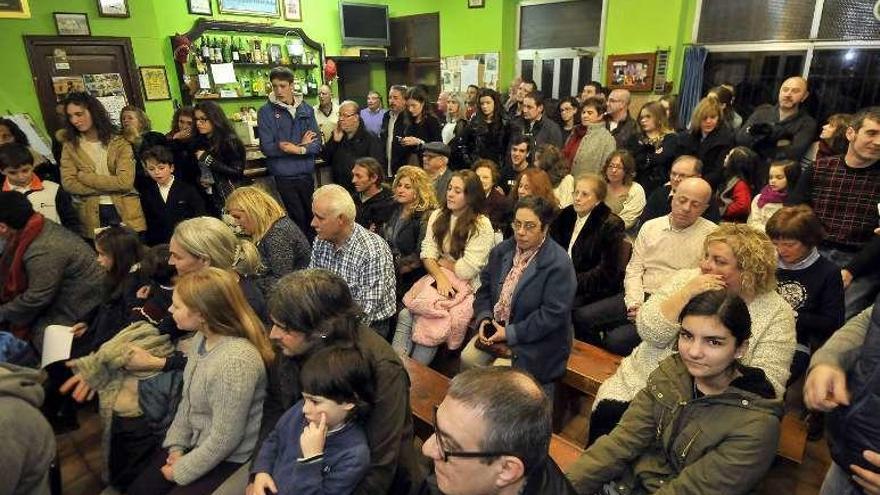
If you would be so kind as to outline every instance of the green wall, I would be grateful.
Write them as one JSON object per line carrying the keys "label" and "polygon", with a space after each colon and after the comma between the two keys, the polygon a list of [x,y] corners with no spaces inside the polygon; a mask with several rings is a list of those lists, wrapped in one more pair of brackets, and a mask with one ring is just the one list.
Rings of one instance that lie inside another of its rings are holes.
{"label": "green wall", "polygon": [[[179,98],[169,36],[190,29],[198,17],[187,13],[186,0],[128,0],[131,17],[124,19],[98,17],[96,0],[30,0],[31,19],[0,19],[0,67],[6,69],[0,89],[0,112],[29,112],[38,122],[42,121],[21,35],[56,35],[52,11],[81,12],[88,14],[93,36],[122,36],[131,38],[136,65],[166,65],[173,98]],[[516,70],[516,19],[519,0],[485,0],[485,9],[468,9],[466,0],[355,0],[365,3],[386,3],[392,17],[431,12],[440,12],[441,57],[488,52],[501,52],[500,83],[503,91]],[[679,76],[684,43],[689,41],[696,0],[609,0],[606,25],[605,54],[644,52],[671,46],[670,80]],[[338,0],[301,0],[304,22],[273,21],[275,25],[302,27],[311,38],[323,43],[326,55],[337,55],[341,52]],[[174,109],[170,101],[146,102],[146,109],[158,131],[166,131]],[[373,87],[384,92],[386,83],[382,66],[376,63],[371,75]],[[213,0],[214,18],[247,22],[263,22],[260,18],[237,15],[220,15]],[[223,103],[229,111],[241,105],[237,103]]]}

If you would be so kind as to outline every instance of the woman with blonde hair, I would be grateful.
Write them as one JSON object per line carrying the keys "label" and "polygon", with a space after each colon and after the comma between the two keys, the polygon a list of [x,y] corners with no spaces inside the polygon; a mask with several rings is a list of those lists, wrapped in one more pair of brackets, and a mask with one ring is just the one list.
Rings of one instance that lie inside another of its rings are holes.
{"label": "woman with blonde hair", "polygon": [[135,173],[135,187],[142,195],[147,186],[153,181],[145,171],[141,157],[142,152],[155,145],[167,145],[166,137],[160,133],[152,131],[150,119],[142,109],[133,105],[126,105],[120,112],[120,117],[122,137],[131,144],[136,166]]}
{"label": "woman with blonde hair", "polygon": [[393,180],[392,189],[396,206],[384,228],[384,238],[388,243],[395,261],[398,300],[420,278],[426,273],[420,258],[420,248],[426,233],[428,216],[438,207],[433,184],[423,168],[407,165],[399,169]]}
{"label": "woman with blonde hair", "polygon": [[667,181],[673,160],[676,156],[678,146],[676,135],[669,123],[665,109],[659,101],[645,103],[640,110],[638,120],[640,131],[631,137],[624,147],[632,153],[635,164],[635,176],[647,194],[661,186]]}
{"label": "woman with blonde hair", "polygon": [[701,100],[693,112],[689,128],[678,135],[679,148],[676,156],[686,154],[698,157],[703,162],[702,176],[710,183],[714,191],[718,189],[722,179],[724,161],[729,151],[735,144],[734,134],[730,127],[723,123],[723,107],[716,98],[706,97]]}
{"label": "woman with blonde hair", "polygon": [[459,170],[467,167],[468,162],[465,157],[466,152],[464,141],[464,136],[468,123],[468,105],[465,96],[459,93],[453,93],[448,97],[446,113],[445,114],[446,121],[441,129],[441,137],[443,142],[449,146],[451,150],[451,154],[448,165],[453,170]]}
{"label": "woman with blonde hair", "polygon": [[225,208],[245,234],[249,236],[258,249],[264,268],[257,283],[265,296],[281,277],[295,270],[307,267],[310,261],[311,249],[307,239],[303,233],[287,215],[277,200],[261,188],[254,186],[244,186],[234,190],[226,200]]}
{"label": "woman with blonde hair", "polygon": [[173,293],[171,311],[179,329],[196,333],[183,377],[182,397],[161,449],[153,457],[150,464],[126,491],[131,495],[210,493],[251,457],[258,439],[266,384],[266,365],[272,362],[274,355],[262,324],[246,300],[233,273],[218,268],[208,267],[183,276],[178,280]]}
{"label": "woman with blonde hair", "polygon": [[638,311],[636,318],[637,329],[642,341],[621,363],[616,372],[599,387],[590,422],[589,444],[613,429],[639,390],[645,387],[648,377],[662,361],[674,353],[676,338],[680,330],[680,314],[691,299],[705,291],[722,289],[745,300],[752,322],[752,336],[741,356],[742,364],[762,369],[773,387],[778,398],[783,396],[796,346],[795,319],[791,307],[776,291],[777,254],[773,244],[767,235],[742,224],[724,223],[708,236],[704,243],[704,258],[698,268],[680,270],[662,287],[651,296]]}

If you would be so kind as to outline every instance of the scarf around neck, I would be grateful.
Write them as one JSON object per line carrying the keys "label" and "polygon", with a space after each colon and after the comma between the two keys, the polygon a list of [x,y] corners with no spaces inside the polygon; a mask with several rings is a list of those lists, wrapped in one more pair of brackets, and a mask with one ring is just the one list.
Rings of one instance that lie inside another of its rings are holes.
{"label": "scarf around neck", "polygon": [[765,185],[761,190],[758,198],[757,205],[761,208],[770,203],[784,203],[787,197],[787,191],[777,191],[773,189],[768,185]]}

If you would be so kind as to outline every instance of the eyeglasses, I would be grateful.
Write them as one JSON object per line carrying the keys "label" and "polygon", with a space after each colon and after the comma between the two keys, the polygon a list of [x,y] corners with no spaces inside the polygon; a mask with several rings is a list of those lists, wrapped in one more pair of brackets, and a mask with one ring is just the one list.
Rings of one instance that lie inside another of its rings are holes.
{"label": "eyeglasses", "polygon": [[535,222],[526,222],[514,221],[510,224],[513,231],[519,231],[521,228],[527,232],[534,231],[538,226]]}
{"label": "eyeglasses", "polygon": [[341,118],[348,118],[357,116],[357,113],[348,113],[344,114],[340,113],[339,116]]}
{"label": "eyeglasses", "polygon": [[689,174],[684,174],[672,172],[670,172],[670,178],[673,179],[681,179],[681,180],[689,178],[695,177],[695,175]]}
{"label": "eyeglasses", "polygon": [[469,458],[490,458],[504,456],[510,456],[519,457],[518,455],[508,452],[455,452],[447,450],[443,443],[443,434],[439,430],[437,426],[437,416],[438,406],[434,406],[433,411],[433,425],[435,439],[437,444],[440,456],[443,462],[448,462],[448,458],[452,457]]}

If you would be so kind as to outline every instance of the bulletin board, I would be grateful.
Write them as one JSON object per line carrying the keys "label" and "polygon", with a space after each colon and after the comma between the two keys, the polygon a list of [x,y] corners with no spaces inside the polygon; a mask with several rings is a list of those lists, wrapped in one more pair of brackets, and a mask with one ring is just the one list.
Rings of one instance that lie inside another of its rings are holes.
{"label": "bulletin board", "polygon": [[448,92],[457,92],[464,93],[471,84],[481,87],[486,87],[497,90],[500,64],[500,56],[498,52],[452,56],[441,59],[441,72],[442,90]]}

